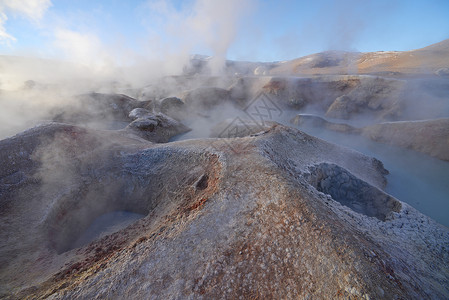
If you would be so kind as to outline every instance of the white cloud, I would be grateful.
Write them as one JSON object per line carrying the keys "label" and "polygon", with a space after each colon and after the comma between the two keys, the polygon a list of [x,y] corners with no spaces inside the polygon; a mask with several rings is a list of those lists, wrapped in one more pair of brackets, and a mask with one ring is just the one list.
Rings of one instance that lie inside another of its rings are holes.
{"label": "white cloud", "polygon": [[9,41],[15,41],[15,38],[6,32],[4,25],[6,22],[8,18],[7,17],[1,10],[0,13],[0,42],[5,41],[6,43]]}
{"label": "white cloud", "polygon": [[52,5],[51,0],[0,0],[0,7],[4,7],[11,11],[12,13],[16,13],[24,16],[31,20],[36,22],[40,20],[43,16],[49,7]]}
{"label": "white cloud", "polygon": [[62,53],[65,59],[90,67],[96,71],[102,71],[110,68],[113,63],[113,59],[108,52],[107,49],[96,35],[89,33],[85,33],[64,29],[56,29],[54,35],[55,37],[54,46],[58,49],[62,50]]}
{"label": "white cloud", "polygon": [[31,21],[36,23],[40,21],[50,6],[52,5],[51,0],[0,0],[0,43],[4,43],[9,44],[9,42],[17,40],[11,35],[8,33],[5,27],[8,18],[7,14],[11,14],[14,16],[20,16],[30,20]]}

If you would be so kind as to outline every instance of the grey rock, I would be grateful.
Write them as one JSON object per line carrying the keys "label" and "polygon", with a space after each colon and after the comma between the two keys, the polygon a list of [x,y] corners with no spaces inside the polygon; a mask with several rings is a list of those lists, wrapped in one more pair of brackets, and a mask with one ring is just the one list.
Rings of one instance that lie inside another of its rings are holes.
{"label": "grey rock", "polygon": [[145,114],[139,114],[140,117],[129,124],[125,129],[127,132],[132,132],[145,139],[152,142],[160,143],[164,143],[169,141],[173,137],[179,134],[184,133],[190,131],[189,128],[178,121],[171,118],[161,113],[153,114],[147,113]]}
{"label": "grey rock", "polygon": [[143,118],[147,116],[152,115],[152,114],[149,110],[142,108],[135,108],[128,115],[130,119],[135,120],[141,118]]}
{"label": "grey rock", "polygon": [[158,122],[157,118],[139,118],[131,123],[130,123],[129,127],[131,128],[135,128],[139,130],[146,131],[150,131],[150,132],[154,131],[157,126],[158,126]]}

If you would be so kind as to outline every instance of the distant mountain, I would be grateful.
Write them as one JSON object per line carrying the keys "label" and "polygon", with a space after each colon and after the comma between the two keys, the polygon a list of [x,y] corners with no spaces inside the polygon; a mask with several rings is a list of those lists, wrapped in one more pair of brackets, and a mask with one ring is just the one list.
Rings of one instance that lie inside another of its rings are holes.
{"label": "distant mountain", "polygon": [[303,74],[307,75],[316,74],[364,74],[383,73],[392,75],[411,74],[433,74],[440,69],[449,68],[449,39],[420,49],[408,51],[382,51],[361,53],[359,52],[345,52],[329,51],[310,55],[281,63],[270,71],[270,75],[283,75],[287,74],[296,75]]}
{"label": "distant mountain", "polygon": [[[272,75],[276,76],[287,75],[297,75],[301,76],[339,74],[371,74],[395,76],[414,75],[434,75],[439,69],[446,69],[438,73],[449,74],[449,39],[440,42],[420,49],[405,51],[348,52],[344,51],[327,51],[309,55],[288,61],[276,62],[252,62],[227,60],[223,71],[223,75]],[[210,74],[209,62],[213,57],[200,55],[192,55],[189,62],[184,69],[184,75],[202,74],[206,75]]]}

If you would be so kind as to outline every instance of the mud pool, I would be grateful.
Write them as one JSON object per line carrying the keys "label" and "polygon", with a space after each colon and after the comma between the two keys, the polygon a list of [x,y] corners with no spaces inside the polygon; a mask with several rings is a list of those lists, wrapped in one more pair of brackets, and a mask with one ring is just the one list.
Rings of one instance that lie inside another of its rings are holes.
{"label": "mud pool", "polygon": [[438,222],[449,227],[449,163],[418,152],[397,147],[374,142],[363,137],[330,131],[325,129],[312,128],[308,127],[297,127],[307,133],[333,143],[354,149],[365,154],[376,158],[383,162],[384,166],[390,173],[387,177],[388,183],[385,191],[400,200],[409,204]]}
{"label": "mud pool", "polygon": [[88,244],[93,241],[102,237],[119,231],[125,228],[141,218],[145,217],[145,215],[130,212],[126,211],[114,211],[102,215],[96,218],[84,232],[74,242],[70,248],[74,249]]}

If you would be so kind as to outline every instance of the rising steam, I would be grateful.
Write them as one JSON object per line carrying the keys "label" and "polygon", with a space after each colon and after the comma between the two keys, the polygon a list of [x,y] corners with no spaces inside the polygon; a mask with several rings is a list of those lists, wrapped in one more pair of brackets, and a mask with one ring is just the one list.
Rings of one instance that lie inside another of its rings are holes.
{"label": "rising steam", "polygon": [[49,112],[56,107],[72,102],[73,96],[94,91],[119,93],[127,89],[141,88],[155,79],[168,75],[177,75],[182,73],[185,65],[189,62],[191,54],[198,52],[208,53],[212,56],[208,65],[211,73],[218,74],[224,68],[227,52],[236,34],[241,21],[250,11],[255,2],[251,1],[224,0],[216,1],[196,0],[176,9],[169,1],[148,1],[144,9],[145,15],[143,25],[147,30],[146,34],[134,37],[136,39],[132,45],[144,45],[143,47],[119,46],[104,38],[101,32],[87,24],[83,26],[74,26],[69,20],[62,22],[50,12],[52,4],[51,0],[28,0],[24,1],[0,0],[0,42],[13,48],[16,38],[8,32],[8,18],[25,18],[35,26],[38,31],[49,38],[49,43],[43,47],[47,49],[44,59],[33,56],[40,51],[24,53],[26,57],[0,56],[0,104],[2,108],[0,115],[0,138],[3,138],[51,117]]}

